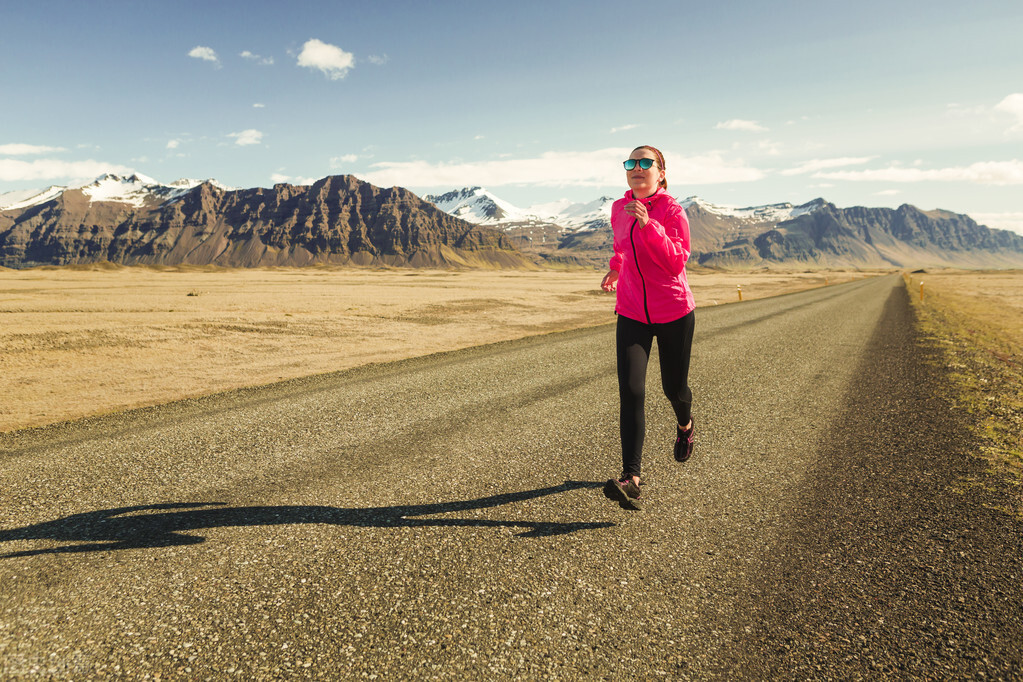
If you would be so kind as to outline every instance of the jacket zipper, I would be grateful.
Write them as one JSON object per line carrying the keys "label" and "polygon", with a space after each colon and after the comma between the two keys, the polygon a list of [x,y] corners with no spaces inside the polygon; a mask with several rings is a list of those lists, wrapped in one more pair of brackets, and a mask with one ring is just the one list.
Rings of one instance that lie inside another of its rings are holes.
{"label": "jacket zipper", "polygon": [[644,312],[645,312],[647,324],[652,324],[649,312],[646,287],[645,286],[645,279],[643,276],[639,263],[634,240],[633,232],[638,221],[635,217],[632,224],[630,227],[630,241],[633,252],[635,265],[641,281],[641,286],[643,293]]}

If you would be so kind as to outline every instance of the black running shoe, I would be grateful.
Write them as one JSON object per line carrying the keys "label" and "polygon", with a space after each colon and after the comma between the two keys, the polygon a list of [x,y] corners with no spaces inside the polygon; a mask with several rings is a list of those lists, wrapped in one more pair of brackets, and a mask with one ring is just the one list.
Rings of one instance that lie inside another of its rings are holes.
{"label": "black running shoe", "polygon": [[639,486],[634,483],[631,478],[625,478],[620,480],[612,479],[608,480],[604,487],[604,493],[606,497],[618,502],[623,509],[638,510],[641,508],[639,503],[640,491]]}
{"label": "black running shoe", "polygon": [[693,453],[694,445],[695,419],[691,418],[690,428],[687,431],[677,427],[677,437],[674,446],[674,457],[677,462],[685,462],[689,460]]}

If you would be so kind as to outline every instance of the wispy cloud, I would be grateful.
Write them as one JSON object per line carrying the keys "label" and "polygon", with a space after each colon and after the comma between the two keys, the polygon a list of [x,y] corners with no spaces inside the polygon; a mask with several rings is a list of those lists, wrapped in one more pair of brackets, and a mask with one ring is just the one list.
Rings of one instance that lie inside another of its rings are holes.
{"label": "wispy cloud", "polygon": [[[420,160],[406,161],[386,161],[373,164],[370,172],[358,174],[362,179],[380,186],[396,185],[410,187],[446,188],[479,185],[498,187],[507,185],[561,187],[571,186],[588,187],[626,187],[621,161],[631,152],[631,148],[608,148],[589,152],[547,152],[536,157],[477,161],[458,161],[435,163]],[[717,152],[693,156],[666,156],[668,183],[691,185],[754,181],[764,177],[764,173],[737,160],[728,160]]]}
{"label": "wispy cloud", "polygon": [[923,182],[964,182],[975,184],[1001,186],[1023,184],[1023,162],[1015,160],[1000,162],[978,162],[967,166],[951,167],[936,169],[911,168],[898,166],[891,166],[887,168],[856,171],[832,171],[815,173],[814,177],[837,180],[908,183]]}
{"label": "wispy cloud", "polygon": [[0,154],[13,155],[34,155],[66,151],[61,147],[55,147],[15,143],[0,145]]}
{"label": "wispy cloud", "polygon": [[106,173],[125,175],[133,173],[134,169],[126,166],[91,160],[79,161],[66,161],[54,159],[39,159],[31,161],[25,161],[17,159],[0,159],[0,181],[27,181],[77,179],[85,180],[97,177]]}
{"label": "wispy cloud", "polygon": [[390,61],[388,55],[384,54],[382,55],[371,55],[367,57],[367,61],[374,65],[381,66],[386,64]]}
{"label": "wispy cloud", "polygon": [[891,189],[883,190],[875,193],[876,196],[894,196],[902,194],[902,190]]}
{"label": "wispy cloud", "polygon": [[220,65],[220,60],[216,53],[212,48],[204,46],[197,46],[190,50],[187,56],[194,58],[210,62],[219,67]]}
{"label": "wispy cloud", "polygon": [[254,109],[255,108],[261,109],[266,107],[266,105],[262,103],[255,103],[252,105]]}
{"label": "wispy cloud", "polygon": [[318,69],[332,80],[343,79],[349,70],[355,66],[354,54],[343,51],[340,47],[323,42],[317,39],[310,39],[304,45],[297,59],[298,65],[307,68]]}
{"label": "wispy cloud", "polygon": [[815,159],[805,162],[799,166],[781,171],[781,175],[790,176],[811,173],[831,168],[836,168],[867,163],[877,157],[844,157],[829,159]]}
{"label": "wispy cloud", "polygon": [[1010,132],[1023,131],[1023,93],[1015,93],[1007,96],[994,107],[996,111],[1008,113],[1016,119],[1015,124],[1010,128]]}
{"label": "wispy cloud", "polygon": [[614,127],[610,129],[610,133],[613,134],[626,131],[632,130],[637,128],[639,126],[636,124],[628,124],[618,127]]}
{"label": "wispy cloud", "polygon": [[737,119],[731,119],[731,120],[720,122],[715,125],[715,129],[724,130],[752,132],[766,132],[768,129],[756,121]]}
{"label": "wispy cloud", "polygon": [[180,140],[173,139],[168,141],[166,145],[166,149],[170,150],[177,149],[180,145]]}
{"label": "wispy cloud", "polygon": [[247,50],[245,50],[238,55],[243,58],[261,65],[274,65],[274,57],[267,57],[265,58],[259,55],[253,53]]}
{"label": "wispy cloud", "polygon": [[244,146],[257,145],[262,143],[263,134],[261,131],[254,129],[248,129],[243,131],[229,134],[228,137],[235,138],[235,144],[238,146]]}

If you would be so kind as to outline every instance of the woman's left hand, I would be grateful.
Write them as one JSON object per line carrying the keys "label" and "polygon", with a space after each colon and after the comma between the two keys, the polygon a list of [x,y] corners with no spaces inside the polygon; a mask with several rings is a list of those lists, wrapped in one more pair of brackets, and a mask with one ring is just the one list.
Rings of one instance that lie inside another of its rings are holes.
{"label": "woman's left hand", "polygon": [[638,222],[641,228],[646,226],[649,222],[649,215],[646,207],[640,200],[634,200],[624,205],[624,211],[634,217]]}

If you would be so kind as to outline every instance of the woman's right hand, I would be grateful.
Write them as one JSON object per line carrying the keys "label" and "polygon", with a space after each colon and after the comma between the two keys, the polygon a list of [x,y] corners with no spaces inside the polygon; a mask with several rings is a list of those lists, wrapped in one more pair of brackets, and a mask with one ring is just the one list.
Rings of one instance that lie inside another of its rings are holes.
{"label": "woman's right hand", "polygon": [[619,272],[615,270],[610,270],[604,277],[601,283],[601,288],[606,292],[616,291],[617,281],[619,277]]}

